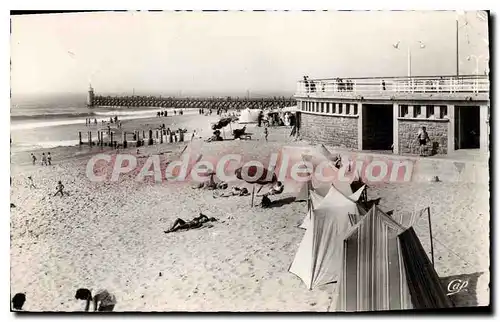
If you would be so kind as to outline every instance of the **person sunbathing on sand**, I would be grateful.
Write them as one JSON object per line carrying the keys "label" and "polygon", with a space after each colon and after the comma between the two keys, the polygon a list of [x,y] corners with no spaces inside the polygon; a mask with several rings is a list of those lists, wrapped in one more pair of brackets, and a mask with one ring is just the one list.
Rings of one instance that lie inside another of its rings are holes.
{"label": "person sunbathing on sand", "polygon": [[174,222],[174,223],[170,229],[166,231],[164,231],[164,233],[168,233],[173,232],[180,230],[187,230],[195,228],[201,228],[204,223],[217,221],[218,220],[213,217],[209,218],[205,215],[201,213],[200,214],[200,215],[187,222],[180,218],[177,218]]}
{"label": "person sunbathing on sand", "polygon": [[218,194],[219,193],[214,192],[214,198],[221,197],[241,196],[246,196],[250,195],[247,188],[245,188],[233,187],[230,192],[226,193],[222,193]]}
{"label": "person sunbathing on sand", "polygon": [[75,299],[81,300],[85,300],[86,304],[85,311],[88,312],[90,307],[90,303],[93,299],[94,307],[94,311],[105,312],[109,312],[113,311],[114,307],[116,304],[116,297],[112,294],[105,290],[99,290],[93,298],[91,292],[91,291],[85,288],[81,288],[76,291]]}
{"label": "person sunbathing on sand", "polygon": [[277,195],[282,193],[284,189],[284,185],[279,181],[277,181],[270,189],[266,195]]}

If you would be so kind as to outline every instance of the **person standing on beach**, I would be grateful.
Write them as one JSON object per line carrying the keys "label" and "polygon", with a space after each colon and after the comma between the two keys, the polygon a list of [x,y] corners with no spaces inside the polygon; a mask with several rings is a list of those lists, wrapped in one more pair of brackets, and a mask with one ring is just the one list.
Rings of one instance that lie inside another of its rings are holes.
{"label": "person standing on beach", "polygon": [[264,132],[266,142],[268,142],[268,133],[269,135],[268,131],[268,127],[265,127]]}
{"label": "person standing on beach", "polygon": [[55,196],[59,193],[60,193],[62,198],[64,195],[64,191],[63,193],[64,186],[61,181],[58,181],[58,183],[56,187],[57,190],[55,194],[53,195]]}
{"label": "person standing on beach", "polygon": [[37,160],[36,156],[32,153],[31,154],[33,165],[35,165]]}
{"label": "person standing on beach", "polygon": [[30,189],[31,188],[35,188],[36,190],[36,185],[35,187],[32,176],[28,176],[28,181]]}
{"label": "person standing on beach", "polygon": [[51,156],[50,152],[48,152],[47,159],[48,165],[51,165],[52,156]]}
{"label": "person standing on beach", "polygon": [[420,156],[425,156],[424,150],[426,145],[429,140],[429,136],[425,126],[423,126],[417,135],[417,140],[418,138],[420,148],[419,151]]}
{"label": "person standing on beach", "polygon": [[47,158],[45,154],[46,153],[42,153],[42,157],[41,164],[43,165],[47,165]]}
{"label": "person standing on beach", "polygon": [[113,311],[114,307],[116,304],[116,297],[112,294],[105,290],[99,290],[93,298],[91,292],[91,291],[85,288],[81,288],[76,291],[75,299],[81,300],[85,300],[86,304],[85,311],[88,312],[90,307],[90,302],[93,301],[94,307],[94,311],[105,312],[109,312]]}

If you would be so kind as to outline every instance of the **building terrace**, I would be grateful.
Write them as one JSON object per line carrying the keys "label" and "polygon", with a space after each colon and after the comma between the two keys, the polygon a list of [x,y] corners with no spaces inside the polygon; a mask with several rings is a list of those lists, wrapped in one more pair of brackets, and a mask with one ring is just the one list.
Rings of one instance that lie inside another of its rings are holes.
{"label": "building terrace", "polygon": [[478,149],[488,152],[489,136],[489,77],[481,75],[465,75],[461,76],[384,77],[356,78],[307,79],[298,82],[295,96],[300,112],[301,132],[303,137],[310,141],[359,150],[391,150],[397,154],[415,154],[418,149],[416,139],[418,131],[422,126],[426,126],[431,141],[428,147],[428,154],[447,154],[458,149]]}

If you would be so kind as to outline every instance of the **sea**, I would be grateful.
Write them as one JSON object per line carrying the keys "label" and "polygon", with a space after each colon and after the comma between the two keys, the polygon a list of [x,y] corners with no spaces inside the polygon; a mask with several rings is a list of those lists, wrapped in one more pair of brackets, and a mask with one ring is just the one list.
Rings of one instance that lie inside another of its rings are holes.
{"label": "sea", "polygon": [[[56,148],[77,146],[79,142],[78,132],[86,133],[87,129],[86,124],[86,119],[97,120],[99,127],[103,122],[109,122],[110,118],[117,116],[120,121],[145,118],[155,117],[157,112],[167,110],[171,116],[174,108],[123,107],[105,108],[87,108],[86,103],[86,97],[81,95],[73,95],[59,96],[50,96],[13,98],[11,102],[10,124],[11,142],[11,154],[27,153]],[[186,112],[198,113],[194,110]]]}

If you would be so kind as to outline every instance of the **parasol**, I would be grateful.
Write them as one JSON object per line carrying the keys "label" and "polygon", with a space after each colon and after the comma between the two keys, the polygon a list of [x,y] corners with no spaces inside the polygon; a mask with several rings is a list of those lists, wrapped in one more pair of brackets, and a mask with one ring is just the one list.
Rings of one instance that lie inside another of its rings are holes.
{"label": "parasol", "polygon": [[[253,185],[252,194],[252,199],[251,206],[253,207],[254,198],[255,192],[255,184],[261,185],[258,192],[266,185],[268,184],[277,182],[277,177],[273,170],[272,172],[268,169],[258,166],[253,165],[241,167],[235,170],[235,174],[237,178]],[[257,177],[258,173],[261,173],[261,175]]]}

